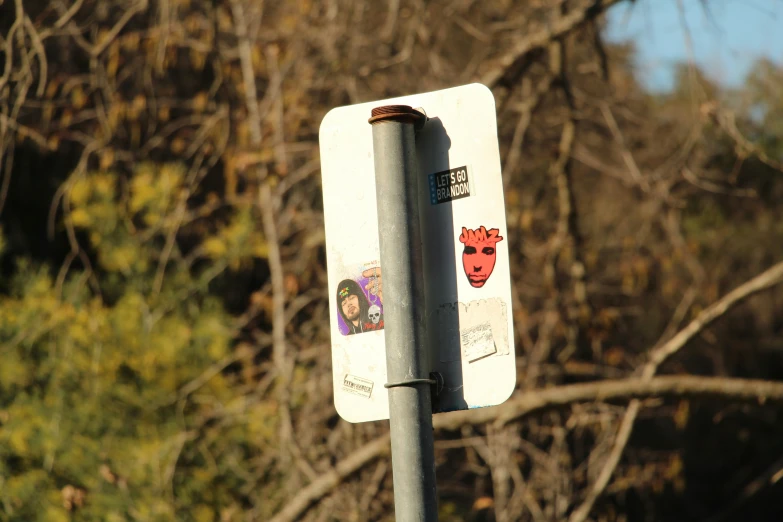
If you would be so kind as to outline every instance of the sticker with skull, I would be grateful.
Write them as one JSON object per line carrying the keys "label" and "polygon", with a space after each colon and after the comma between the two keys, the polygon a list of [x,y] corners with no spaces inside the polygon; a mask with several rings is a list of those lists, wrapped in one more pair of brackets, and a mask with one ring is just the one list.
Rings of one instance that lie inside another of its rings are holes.
{"label": "sticker with skull", "polygon": [[381,315],[381,311],[379,306],[375,305],[371,305],[373,306],[370,306],[368,315],[370,319],[374,324],[378,324],[380,320]]}
{"label": "sticker with skull", "polygon": [[487,230],[484,225],[472,230],[462,226],[462,232],[458,240],[464,244],[462,259],[465,273],[471,286],[478,288],[483,287],[493,272],[496,260],[496,244],[504,239],[499,234],[499,229],[495,228]]}
{"label": "sticker with skull", "polygon": [[357,270],[361,275],[355,279],[344,279],[339,283],[336,294],[336,302],[338,313],[338,328],[343,335],[349,335],[384,329],[382,297],[383,299],[381,268],[377,266],[373,266],[367,269],[366,265]]}

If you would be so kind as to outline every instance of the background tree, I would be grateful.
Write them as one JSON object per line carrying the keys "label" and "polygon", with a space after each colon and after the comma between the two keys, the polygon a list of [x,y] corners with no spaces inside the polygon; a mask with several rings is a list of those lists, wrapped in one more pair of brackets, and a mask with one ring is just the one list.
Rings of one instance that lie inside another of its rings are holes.
{"label": "background tree", "polygon": [[683,67],[672,93],[652,96],[638,83],[632,65],[633,49],[603,42],[603,13],[621,0],[536,1],[302,0],[298,2],[231,0],[5,0],[0,9],[0,520],[194,520],[393,520],[387,425],[381,422],[352,425],[340,420],[333,407],[317,132],[321,117],[334,106],[481,81],[493,89],[497,103],[512,266],[519,391],[504,407],[435,417],[441,520],[778,520],[783,443],[779,437],[783,338],[783,237],[780,66],[761,60],[740,90],[724,90],[690,64]]}

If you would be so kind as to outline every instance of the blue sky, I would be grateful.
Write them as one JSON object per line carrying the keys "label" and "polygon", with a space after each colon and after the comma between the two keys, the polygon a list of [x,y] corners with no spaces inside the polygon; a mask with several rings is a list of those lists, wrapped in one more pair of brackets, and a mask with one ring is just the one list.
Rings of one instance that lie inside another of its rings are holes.
{"label": "blue sky", "polygon": [[[624,2],[610,9],[607,37],[609,41],[634,41],[637,47],[636,66],[645,84],[654,91],[668,90],[672,86],[674,64],[687,61],[692,57],[709,76],[727,86],[734,86],[742,82],[755,58],[764,56],[783,64],[783,0],[706,0],[706,13],[701,0],[681,0],[682,12],[678,6],[678,0],[636,0],[636,2]],[[686,33],[683,24],[683,15],[688,29]],[[688,37],[692,43],[689,51]]]}

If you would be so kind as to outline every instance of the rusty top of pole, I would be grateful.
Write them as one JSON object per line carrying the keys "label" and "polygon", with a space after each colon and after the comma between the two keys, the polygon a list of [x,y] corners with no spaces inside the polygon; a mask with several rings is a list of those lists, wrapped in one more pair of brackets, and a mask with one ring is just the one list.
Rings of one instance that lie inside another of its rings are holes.
{"label": "rusty top of pole", "polygon": [[371,124],[393,121],[394,122],[414,124],[417,130],[423,126],[427,119],[426,115],[422,112],[405,105],[388,105],[379,107],[373,108],[371,112],[371,116],[368,121]]}

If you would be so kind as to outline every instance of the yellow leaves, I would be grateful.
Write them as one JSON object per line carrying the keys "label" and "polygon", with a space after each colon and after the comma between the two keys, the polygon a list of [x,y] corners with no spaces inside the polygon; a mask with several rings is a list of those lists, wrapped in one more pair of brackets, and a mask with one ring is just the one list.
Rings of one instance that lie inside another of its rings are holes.
{"label": "yellow leaves", "polygon": [[48,298],[51,288],[51,280],[47,277],[37,277],[31,281],[26,290],[28,296],[39,301]]}
{"label": "yellow leaves", "polygon": [[128,122],[137,123],[142,113],[146,110],[147,104],[145,96],[141,94],[139,94],[127,104],[121,107],[125,110],[122,114]]}
{"label": "yellow leaves", "polygon": [[102,267],[111,272],[120,272],[128,274],[133,266],[138,266],[135,262],[138,253],[138,249],[135,245],[126,243],[113,246],[111,249],[103,249],[99,254],[99,262]]}
{"label": "yellow leaves", "polygon": [[68,522],[71,520],[69,515],[67,511],[62,507],[51,505],[46,508],[45,513],[44,519],[50,522]]}
{"label": "yellow leaves", "polygon": [[25,386],[29,381],[29,374],[24,360],[19,355],[16,349],[10,349],[3,352],[3,361],[0,365],[0,390],[4,389],[9,390],[17,386]]}
{"label": "yellow leaves", "polygon": [[252,440],[261,441],[270,441],[276,438],[277,434],[279,416],[277,410],[277,403],[271,400],[265,400],[248,407],[247,420],[248,437]]}
{"label": "yellow leaves", "polygon": [[28,447],[27,444],[28,434],[25,430],[21,429],[16,429],[9,432],[9,436],[7,441],[11,449],[16,453],[22,455],[26,455]]}
{"label": "yellow leaves", "polygon": [[78,208],[74,210],[70,214],[72,224],[77,227],[87,228],[92,222],[90,216],[87,211],[83,208]]}
{"label": "yellow leaves", "polygon": [[78,110],[84,107],[88,99],[86,95],[80,86],[76,86],[71,92],[71,103],[74,108]]}
{"label": "yellow leaves", "polygon": [[131,212],[136,213],[143,209],[155,200],[157,193],[153,184],[152,172],[142,172],[136,174],[131,181],[131,191],[130,208]]}
{"label": "yellow leaves", "polygon": [[72,123],[73,119],[73,114],[71,110],[65,109],[62,113],[59,119],[59,123],[61,128],[66,128]]}
{"label": "yellow leaves", "polygon": [[182,153],[185,149],[186,145],[185,141],[182,138],[178,137],[172,140],[170,144],[170,148],[171,152],[177,155]]}
{"label": "yellow leaves", "polygon": [[146,110],[146,99],[144,95],[140,94],[134,97],[132,104],[133,109],[140,112]]}
{"label": "yellow leaves", "polygon": [[134,31],[125,34],[121,39],[121,45],[124,50],[130,52],[134,52],[138,50],[140,41],[140,34],[138,31]]}
{"label": "yellow leaves", "polygon": [[83,310],[76,314],[76,320],[70,323],[67,330],[71,339],[82,346],[89,347],[92,345],[95,339],[88,323],[88,318],[85,311]]}
{"label": "yellow leaves", "polygon": [[106,67],[106,71],[107,75],[111,80],[115,79],[119,67],[120,57],[120,50],[119,45],[116,40],[109,48],[108,58]]}
{"label": "yellow leaves", "polygon": [[45,92],[45,96],[48,100],[54,98],[61,84],[57,81],[52,80],[48,84]]}
{"label": "yellow leaves", "polygon": [[35,469],[10,478],[5,481],[3,493],[8,497],[14,500],[18,499],[33,500],[33,496],[44,489],[45,484],[49,478],[48,473],[42,469]]}
{"label": "yellow leaves", "polygon": [[[23,341],[5,350],[0,365],[0,395],[11,400],[0,410],[0,450],[24,465],[5,474],[0,496],[12,506],[34,506],[34,516],[26,516],[29,511],[15,513],[20,520],[68,520],[69,511],[115,522],[124,520],[121,500],[129,486],[139,493],[139,519],[175,520],[173,506],[166,500],[153,500],[163,484],[185,478],[197,490],[190,505],[210,504],[205,498],[213,494],[213,468],[192,460],[198,451],[176,420],[176,406],[165,403],[188,383],[198,382],[197,396],[181,412],[190,427],[202,412],[231,403],[234,397],[241,396],[222,373],[210,374],[209,368],[230,353],[233,330],[220,300],[212,299],[179,259],[172,255],[172,273],[167,273],[159,295],[150,291],[151,274],[130,280],[97,269],[93,272],[103,291],[100,298],[91,299],[83,268],[74,262],[61,289],[54,286],[57,270],[29,268],[18,277],[5,299],[0,300],[0,339],[16,339],[18,331],[24,333]],[[127,189],[120,193],[119,175],[108,173],[87,174],[72,182],[67,195],[73,218],[89,237],[100,241],[97,262],[114,270],[144,262],[157,266],[157,259],[144,250],[144,234],[138,232],[140,218],[156,212],[164,223],[176,207],[184,181],[184,171],[175,166],[140,168],[138,182],[131,175]],[[235,248],[243,242],[257,249],[260,243],[252,213],[248,209],[220,239]],[[215,434],[231,443],[246,435],[243,404],[241,425],[215,428]],[[48,473],[29,474],[28,470],[49,461],[68,481],[54,484]],[[276,435],[274,403],[270,405],[259,428],[272,441]],[[220,515],[206,507],[188,508],[187,517],[208,520]],[[125,225],[133,197],[136,213],[130,231]],[[215,505],[222,505],[221,494],[214,492]],[[209,378],[204,383],[197,381],[202,374]],[[70,483],[74,489],[61,489]]]}
{"label": "yellow leaves", "polygon": [[209,237],[203,242],[202,246],[205,252],[209,257],[214,259],[223,257],[227,253],[228,249],[227,245],[221,238],[217,237]]}
{"label": "yellow leaves", "polygon": [[223,339],[215,338],[208,346],[207,353],[212,359],[216,360],[221,358],[226,355],[227,346]]}
{"label": "yellow leaves", "polygon": [[202,91],[196,94],[192,100],[192,104],[194,112],[198,113],[203,112],[207,105],[208,99],[207,93]]}
{"label": "yellow leaves", "polygon": [[243,262],[248,261],[252,258],[266,258],[268,254],[268,245],[260,233],[258,224],[254,220],[249,207],[239,209],[229,224],[221,229],[216,235],[206,238],[202,244],[202,252],[208,257],[215,260],[222,259],[226,261],[232,269],[238,269]]}
{"label": "yellow leaves", "polygon": [[[95,246],[103,242],[106,237],[116,233],[116,225],[119,217],[118,208],[115,201],[116,179],[115,175],[111,173],[96,173],[79,178],[73,182],[68,193],[71,205],[70,222],[75,227],[89,230],[91,243]],[[105,163],[110,160],[102,156],[101,161]],[[110,159],[114,153],[108,153]]]}
{"label": "yellow leaves", "polygon": [[268,244],[264,241],[258,241],[252,246],[251,250],[251,254],[255,257],[264,259],[268,257],[269,253]]}
{"label": "yellow leaves", "polygon": [[686,426],[689,418],[690,410],[689,405],[689,401],[683,400],[679,402],[679,403],[674,415],[674,421],[676,426],[678,430],[683,430]]}
{"label": "yellow leaves", "polygon": [[221,6],[217,11],[217,17],[218,27],[221,32],[229,32],[233,30],[233,22],[230,14],[227,9]]}
{"label": "yellow leaves", "polygon": [[215,520],[215,513],[210,507],[200,504],[195,507],[193,512],[193,516],[196,522],[211,522]]}
{"label": "yellow leaves", "polygon": [[9,422],[5,424],[0,432],[0,447],[7,446],[14,452],[21,456],[29,456],[34,449],[32,446],[40,439],[38,435],[47,431],[48,419],[42,414],[41,410],[35,410],[28,407],[25,401],[16,401],[9,409]]}
{"label": "yellow leaves", "polygon": [[534,218],[532,210],[528,209],[524,209],[521,213],[520,218],[520,228],[525,231],[528,231],[532,229]]}
{"label": "yellow leaves", "polygon": [[180,166],[172,164],[163,165],[159,168],[146,164],[139,167],[131,181],[131,196],[129,206],[130,211],[134,214],[145,212],[144,219],[145,223],[150,226],[158,224],[163,217],[167,215],[174,206],[175,198],[181,189],[184,178],[184,171]]}
{"label": "yellow leaves", "polygon": [[115,180],[115,176],[105,173],[100,174],[95,174],[92,178],[93,187],[96,195],[103,199],[110,199],[114,197]]}
{"label": "yellow leaves", "polygon": [[101,151],[99,156],[100,166],[100,170],[106,170],[112,166],[114,162],[114,150],[110,148],[106,148]]}

